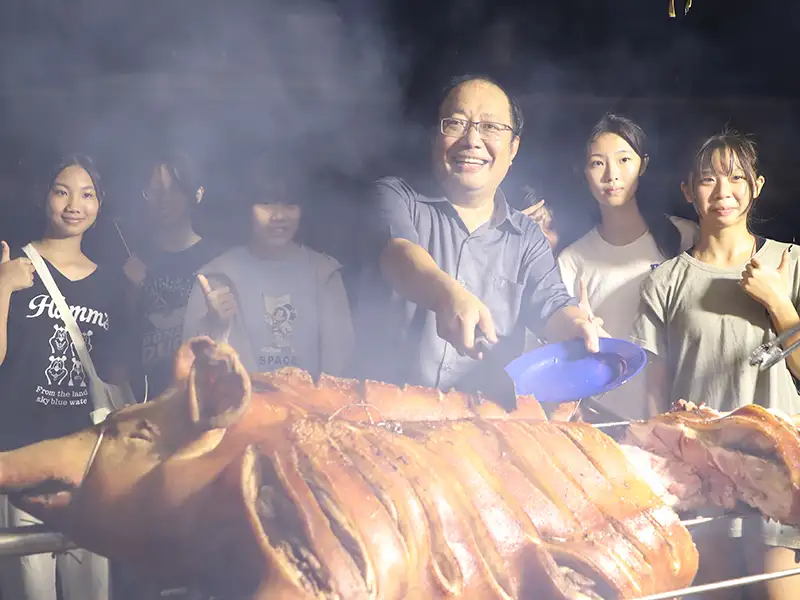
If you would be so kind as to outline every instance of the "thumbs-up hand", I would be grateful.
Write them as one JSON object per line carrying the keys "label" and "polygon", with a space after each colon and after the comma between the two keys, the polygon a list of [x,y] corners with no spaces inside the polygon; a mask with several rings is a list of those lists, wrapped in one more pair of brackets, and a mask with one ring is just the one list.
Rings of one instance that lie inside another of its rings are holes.
{"label": "thumbs-up hand", "polygon": [[790,248],[783,252],[778,268],[774,268],[764,264],[757,258],[752,258],[742,273],[740,284],[743,290],[769,310],[787,302],[791,302],[791,295]]}
{"label": "thumbs-up hand", "polygon": [[8,244],[4,241],[0,241],[0,289],[10,293],[31,287],[33,284],[33,276],[36,270],[30,260],[26,257],[17,258],[13,260],[10,259],[10,250]]}
{"label": "thumbs-up hand", "polygon": [[212,288],[206,276],[199,273],[197,275],[197,282],[205,298],[209,316],[216,321],[219,325],[226,326],[230,324],[238,313],[238,308],[236,300],[232,292],[228,286],[223,286],[216,289]]}

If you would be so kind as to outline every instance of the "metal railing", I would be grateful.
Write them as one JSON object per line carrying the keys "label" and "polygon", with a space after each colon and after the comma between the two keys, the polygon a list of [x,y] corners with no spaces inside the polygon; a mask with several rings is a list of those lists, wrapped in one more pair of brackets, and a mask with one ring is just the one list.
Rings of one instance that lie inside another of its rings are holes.
{"label": "metal railing", "polygon": [[59,553],[68,551],[77,547],[62,534],[50,530],[43,525],[26,526],[7,528],[0,528],[0,557],[24,556],[43,553]]}
{"label": "metal railing", "polygon": [[[78,547],[63,534],[52,531],[44,525],[31,525],[18,527],[0,528],[0,557],[19,557],[37,554],[63,553]],[[159,596],[164,597],[198,598],[186,588],[163,589]]]}

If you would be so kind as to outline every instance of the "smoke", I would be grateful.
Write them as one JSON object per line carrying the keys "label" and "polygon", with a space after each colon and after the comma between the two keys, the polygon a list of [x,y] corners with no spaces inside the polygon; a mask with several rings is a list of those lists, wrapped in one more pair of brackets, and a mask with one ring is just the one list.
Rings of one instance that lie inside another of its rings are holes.
{"label": "smoke", "polygon": [[[141,5],[108,0],[47,7],[51,20],[32,13],[18,14],[19,33],[4,36],[6,51],[0,60],[0,78],[6,91],[2,104],[6,139],[26,140],[26,147],[18,150],[30,162],[77,149],[95,156],[108,185],[110,210],[126,215],[143,184],[144,169],[159,147],[168,146],[188,152],[200,166],[211,202],[223,205],[230,200],[225,176],[237,171],[241,163],[261,154],[288,169],[298,178],[313,181],[330,172],[369,179],[403,134],[399,77],[405,67],[394,50],[379,2],[356,0],[335,3],[322,0],[257,0],[219,3],[179,0]],[[354,201],[328,189],[330,197],[317,200],[329,214],[332,205],[346,211]]]}

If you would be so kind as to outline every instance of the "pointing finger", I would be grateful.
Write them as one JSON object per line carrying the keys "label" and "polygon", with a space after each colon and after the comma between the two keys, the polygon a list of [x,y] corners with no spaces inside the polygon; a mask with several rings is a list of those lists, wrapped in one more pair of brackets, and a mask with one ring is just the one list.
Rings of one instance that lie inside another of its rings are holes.
{"label": "pointing finger", "polygon": [[9,262],[10,258],[10,250],[8,244],[4,241],[0,241],[0,246],[2,249],[2,253],[0,257],[0,264],[4,263]]}

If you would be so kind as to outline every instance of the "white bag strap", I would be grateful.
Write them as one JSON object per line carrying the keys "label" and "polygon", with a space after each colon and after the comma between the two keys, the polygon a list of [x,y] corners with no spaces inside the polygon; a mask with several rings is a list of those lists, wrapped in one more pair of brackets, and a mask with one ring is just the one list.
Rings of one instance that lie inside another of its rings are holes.
{"label": "white bag strap", "polygon": [[[79,327],[67,304],[63,295],[54,280],[46,264],[38,252],[31,244],[27,244],[23,250],[35,267],[36,271],[54,302],[79,357],[81,364],[89,379],[96,413],[103,413],[103,419],[113,405],[108,394],[104,382],[99,378]],[[93,414],[93,420],[101,418]]]}

